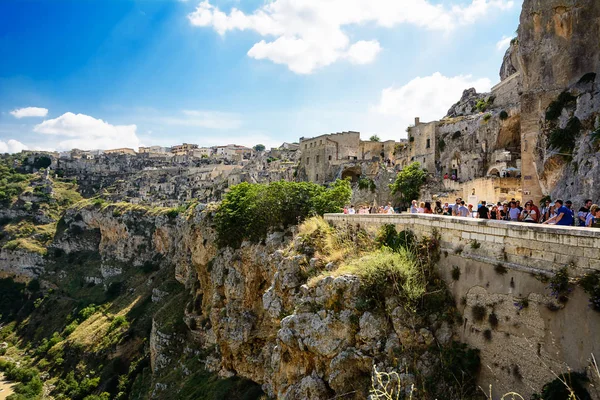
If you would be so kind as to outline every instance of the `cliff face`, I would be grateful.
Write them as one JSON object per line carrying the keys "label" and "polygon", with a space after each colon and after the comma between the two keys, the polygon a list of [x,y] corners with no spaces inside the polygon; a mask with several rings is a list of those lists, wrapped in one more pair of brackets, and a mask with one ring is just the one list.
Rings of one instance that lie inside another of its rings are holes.
{"label": "cliff face", "polygon": [[[587,74],[600,72],[600,48],[597,43],[600,36],[600,3],[594,0],[524,0],[519,29],[519,43],[518,56],[522,82],[521,111],[521,124],[523,151],[523,169],[524,187],[530,188],[532,198],[538,198],[547,193],[567,196],[579,199],[587,195],[597,194],[597,189],[587,183],[566,189],[577,178],[578,170],[567,168],[568,163],[560,163],[553,167],[546,163],[548,150],[545,140],[554,126],[548,127],[546,119],[546,111],[548,106],[557,99],[560,93],[573,87]],[[575,138],[577,154],[574,158],[582,157],[582,162],[590,156],[597,159],[596,151],[590,151],[585,138],[596,127],[593,121],[598,112],[597,87],[595,82],[590,89],[578,94],[577,107],[585,110],[585,118],[582,135]],[[597,176],[596,160],[584,168],[586,176]]]}

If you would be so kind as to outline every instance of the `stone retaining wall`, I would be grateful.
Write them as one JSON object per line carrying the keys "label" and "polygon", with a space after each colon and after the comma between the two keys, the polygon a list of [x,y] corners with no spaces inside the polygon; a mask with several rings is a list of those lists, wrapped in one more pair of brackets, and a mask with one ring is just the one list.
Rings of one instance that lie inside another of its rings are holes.
{"label": "stone retaining wall", "polygon": [[575,270],[578,274],[600,269],[600,229],[585,228],[509,222],[445,216],[403,213],[394,215],[360,215],[326,214],[325,219],[334,224],[343,224],[350,223],[377,229],[386,224],[394,224],[398,230],[408,229],[419,235],[431,235],[435,228],[440,234],[442,251],[460,254],[464,257],[495,264],[501,261],[507,268],[544,273],[551,273],[568,264],[573,264]]}
{"label": "stone retaining wall", "polygon": [[[593,270],[600,270],[600,229],[575,228],[481,220],[476,219],[404,213],[395,215],[359,215],[327,214],[324,218],[335,225],[358,224],[371,232],[386,224],[394,224],[398,230],[408,229],[419,235],[431,236],[435,229],[440,234],[442,254],[437,268],[452,294],[463,320],[462,326],[455,326],[455,334],[459,340],[479,349],[482,365],[479,376],[479,384],[487,392],[491,384],[494,400],[509,391],[515,391],[528,398],[546,383],[556,379],[555,373],[589,369],[591,354],[600,359],[600,313],[589,306],[589,297],[579,285],[573,284],[566,303],[559,303],[552,295],[544,276],[553,276],[556,270],[572,263],[567,270],[571,278]],[[600,400],[600,390],[589,388],[593,399]],[[476,318],[475,308],[486,311],[483,317]],[[594,382],[596,388],[600,387],[600,383],[597,378]],[[597,375],[590,373],[592,380]]]}

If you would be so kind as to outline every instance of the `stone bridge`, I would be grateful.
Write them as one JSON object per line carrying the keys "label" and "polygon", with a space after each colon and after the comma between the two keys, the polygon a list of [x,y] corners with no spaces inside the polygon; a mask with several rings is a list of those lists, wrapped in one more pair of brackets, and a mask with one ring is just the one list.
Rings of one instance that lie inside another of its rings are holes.
{"label": "stone bridge", "polygon": [[[430,236],[437,230],[441,241],[441,254],[437,269],[453,295],[458,310],[462,316],[462,323],[454,328],[457,338],[480,350],[482,366],[478,384],[487,391],[490,384],[493,389],[493,399],[509,391],[517,391],[527,398],[546,383],[556,378],[553,372],[560,373],[568,370],[583,371],[589,366],[591,354],[600,357],[600,313],[590,308],[589,297],[573,279],[567,303],[560,303],[552,296],[548,280],[560,268],[568,265],[568,275],[572,278],[600,268],[600,229],[550,226],[432,215],[406,213],[393,215],[360,215],[326,214],[325,219],[334,225],[357,224],[372,232],[387,224],[394,224],[398,230],[408,229],[419,235]],[[478,316],[474,309],[485,310],[485,317]]]}

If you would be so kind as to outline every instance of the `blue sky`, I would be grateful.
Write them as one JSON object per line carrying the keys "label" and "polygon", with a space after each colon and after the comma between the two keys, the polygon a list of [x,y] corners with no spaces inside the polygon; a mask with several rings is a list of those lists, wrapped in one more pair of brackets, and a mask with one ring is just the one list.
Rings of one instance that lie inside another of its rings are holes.
{"label": "blue sky", "polygon": [[484,90],[496,83],[505,47],[498,44],[503,38],[513,37],[518,24],[521,0],[309,0],[239,1],[231,0],[189,1],[165,0],[3,0],[0,9],[0,151],[16,151],[24,147],[61,150],[72,147],[97,148],[190,142],[205,145],[232,143],[277,145],[283,142],[337,131],[358,130],[366,137],[375,132],[387,140],[405,137],[405,128],[416,115],[424,120],[439,119],[467,86]]}

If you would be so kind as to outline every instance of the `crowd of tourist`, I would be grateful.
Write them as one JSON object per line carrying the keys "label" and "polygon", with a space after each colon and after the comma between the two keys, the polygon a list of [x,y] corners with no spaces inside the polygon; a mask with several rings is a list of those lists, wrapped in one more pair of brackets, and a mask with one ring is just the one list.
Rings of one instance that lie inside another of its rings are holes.
{"label": "crowd of tourist", "polygon": [[[600,206],[593,203],[591,199],[586,200],[576,213],[571,202],[558,199],[553,202],[548,200],[538,207],[531,199],[522,205],[520,201],[513,199],[509,202],[488,203],[482,200],[475,208],[472,204],[467,204],[463,199],[457,198],[454,204],[444,203],[437,201],[433,204],[429,202],[418,202],[413,199],[409,212],[414,213],[431,214],[496,220],[540,224],[550,224],[564,226],[574,226],[600,228]],[[352,205],[344,208],[344,214],[392,214],[397,213],[389,202],[386,206],[362,206],[357,209]]]}

